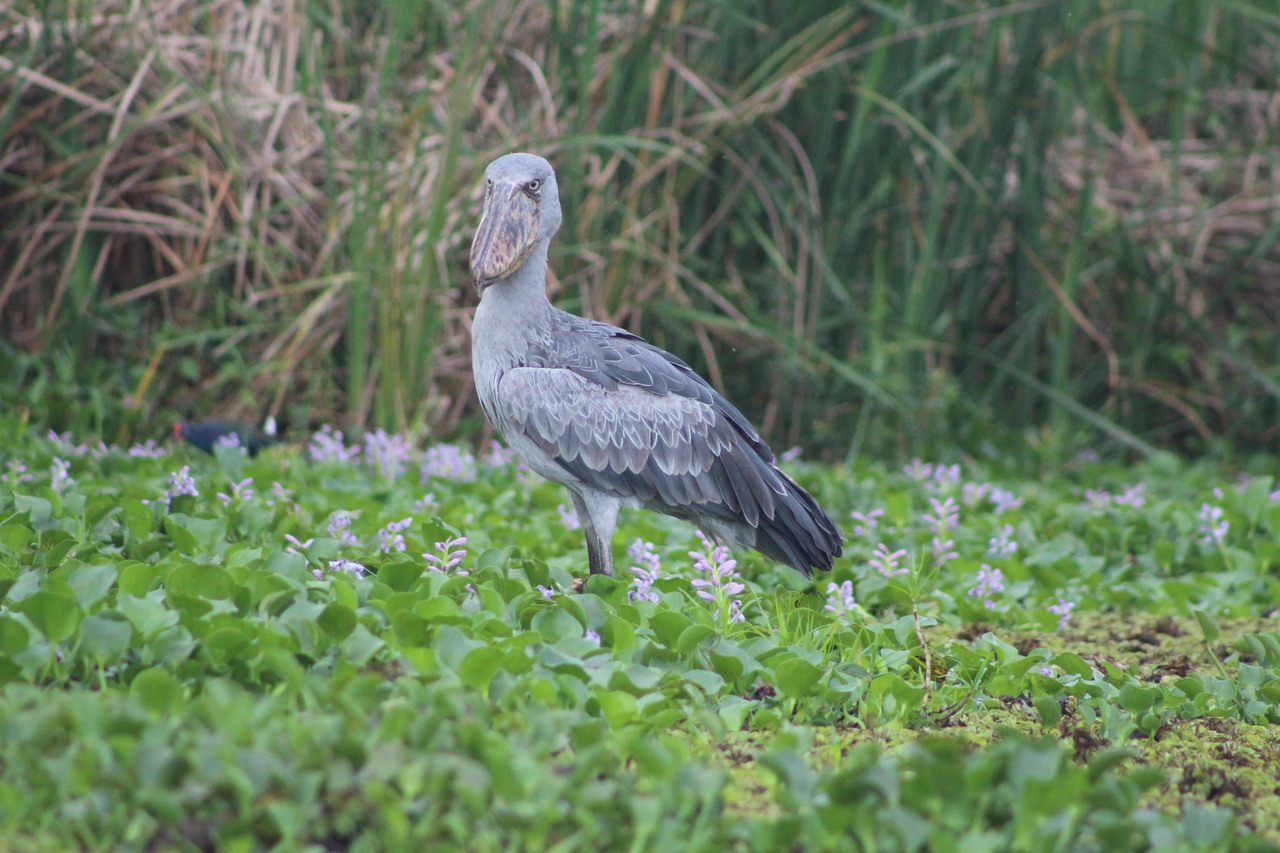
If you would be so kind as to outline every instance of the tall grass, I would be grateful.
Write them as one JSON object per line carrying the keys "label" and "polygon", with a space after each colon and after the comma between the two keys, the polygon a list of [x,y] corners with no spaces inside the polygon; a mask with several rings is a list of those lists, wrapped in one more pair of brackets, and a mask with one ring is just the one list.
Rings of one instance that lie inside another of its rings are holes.
{"label": "tall grass", "polygon": [[[567,222],[554,251],[552,294],[564,306],[631,326],[689,359],[756,417],[776,444],[898,455],[1021,433],[1039,442],[1094,442],[1135,449],[1275,448],[1280,401],[1278,118],[1280,15],[1250,2],[1035,0],[1002,3],[612,2],[339,4],[305,0],[268,6],[215,0],[55,9],[21,2],[0,15],[0,352],[0,397],[56,424],[140,431],[153,411],[232,409],[235,414],[457,431],[479,425],[469,384],[467,243],[477,215],[479,172],[493,155],[518,148],[545,153],[558,167]],[[89,383],[104,403],[78,406]]]}

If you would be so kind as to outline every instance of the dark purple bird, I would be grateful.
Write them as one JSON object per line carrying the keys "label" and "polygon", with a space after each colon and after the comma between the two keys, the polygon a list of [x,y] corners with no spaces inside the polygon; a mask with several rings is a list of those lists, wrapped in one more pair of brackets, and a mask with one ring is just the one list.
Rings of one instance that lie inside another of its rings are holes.
{"label": "dark purple bird", "polygon": [[194,423],[184,420],[175,424],[173,430],[173,438],[181,438],[199,449],[212,454],[219,441],[226,436],[234,436],[239,446],[243,447],[250,456],[255,456],[262,449],[281,440],[278,436],[264,432],[243,422],[211,420]]}

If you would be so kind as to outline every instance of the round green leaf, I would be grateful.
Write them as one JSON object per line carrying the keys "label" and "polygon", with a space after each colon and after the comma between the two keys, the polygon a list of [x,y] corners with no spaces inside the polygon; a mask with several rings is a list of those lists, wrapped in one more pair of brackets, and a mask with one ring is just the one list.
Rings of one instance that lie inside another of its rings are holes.
{"label": "round green leaf", "polygon": [[46,637],[49,641],[55,643],[66,639],[71,636],[79,622],[81,614],[73,596],[66,593],[47,590],[40,590],[18,603],[17,609],[26,615]]}
{"label": "round green leaf", "polygon": [[820,669],[803,659],[793,655],[787,655],[774,666],[776,687],[785,695],[792,698],[798,698],[809,692],[817,683],[822,673]]}
{"label": "round green leaf", "polygon": [[155,667],[140,672],[133,681],[130,687],[130,695],[149,711],[159,714],[166,713],[177,708],[182,700],[182,688],[169,672]]}
{"label": "round green leaf", "polygon": [[458,674],[462,681],[469,686],[478,690],[485,690],[496,673],[500,668],[505,656],[503,652],[491,646],[481,646],[471,650],[464,655],[458,667]]}
{"label": "round green leaf", "polygon": [[341,642],[354,630],[356,622],[356,616],[353,609],[343,604],[333,603],[327,605],[317,619],[317,625],[336,641]]}
{"label": "round green leaf", "polygon": [[101,661],[115,661],[122,657],[129,648],[133,633],[132,625],[123,614],[113,611],[106,611],[87,617],[80,625],[80,650],[83,654]]}

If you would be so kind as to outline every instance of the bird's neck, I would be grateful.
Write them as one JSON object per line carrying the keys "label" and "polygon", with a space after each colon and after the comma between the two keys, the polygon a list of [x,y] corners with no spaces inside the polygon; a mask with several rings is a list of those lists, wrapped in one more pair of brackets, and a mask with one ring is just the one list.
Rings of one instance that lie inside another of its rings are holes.
{"label": "bird's neck", "polygon": [[478,311],[499,312],[506,317],[522,324],[526,324],[550,311],[551,307],[546,295],[546,281],[548,246],[549,241],[539,241],[522,265],[508,277],[485,288],[482,294]]}
{"label": "bird's neck", "polygon": [[540,336],[554,310],[546,296],[547,251],[549,242],[544,240],[536,245],[523,265],[508,277],[485,288],[473,319],[473,354],[478,358],[484,356],[496,358],[501,362],[519,362],[530,341]]}

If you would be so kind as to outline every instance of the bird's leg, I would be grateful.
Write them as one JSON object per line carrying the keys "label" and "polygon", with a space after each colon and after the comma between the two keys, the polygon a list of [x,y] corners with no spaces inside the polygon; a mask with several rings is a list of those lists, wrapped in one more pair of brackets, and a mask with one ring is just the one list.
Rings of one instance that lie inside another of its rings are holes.
{"label": "bird's leg", "polygon": [[585,497],[571,491],[573,503],[584,531],[588,553],[590,574],[612,575],[612,536],[615,527],[618,501],[612,498],[591,496]]}

